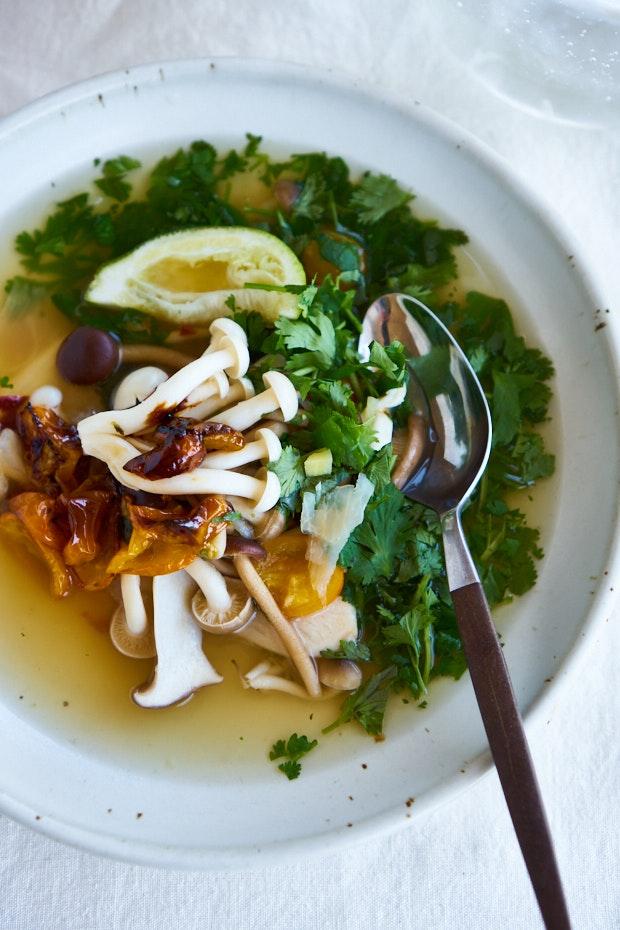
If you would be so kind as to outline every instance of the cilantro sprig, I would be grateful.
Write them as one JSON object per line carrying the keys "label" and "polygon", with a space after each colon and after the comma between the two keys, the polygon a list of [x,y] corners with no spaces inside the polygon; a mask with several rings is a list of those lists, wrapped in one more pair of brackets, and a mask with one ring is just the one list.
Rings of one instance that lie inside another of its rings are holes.
{"label": "cilantro sprig", "polygon": [[318,745],[317,739],[309,740],[307,736],[294,733],[287,740],[279,739],[273,745],[269,753],[269,760],[274,761],[282,758],[286,760],[278,765],[278,769],[290,780],[298,778],[301,772],[301,766],[300,759]]}

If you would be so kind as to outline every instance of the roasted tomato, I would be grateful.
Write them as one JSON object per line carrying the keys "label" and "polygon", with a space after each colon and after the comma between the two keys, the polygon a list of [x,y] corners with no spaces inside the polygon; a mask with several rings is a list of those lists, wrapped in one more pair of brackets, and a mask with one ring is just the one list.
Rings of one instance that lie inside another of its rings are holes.
{"label": "roasted tomato", "polygon": [[129,573],[150,576],[165,574],[182,569],[195,559],[222,526],[213,523],[214,518],[223,515],[227,509],[224,499],[216,496],[206,496],[195,505],[175,499],[159,506],[137,503],[125,496],[123,503],[124,515],[131,528],[130,540],[112,557],[107,570],[113,574]]}
{"label": "roasted tomato", "polygon": [[225,424],[210,422],[198,425],[187,419],[173,417],[167,422],[159,424],[155,432],[156,446],[153,450],[138,455],[125,464],[124,469],[132,474],[151,479],[167,478],[190,471],[199,466],[209,449],[237,450],[244,446],[244,436]]}
{"label": "roasted tomato", "polygon": [[15,417],[15,426],[23,444],[26,460],[30,468],[33,480],[37,487],[49,494],[59,489],[63,491],[72,490],[80,483],[77,468],[82,452],[77,429],[74,425],[68,424],[51,409],[43,407],[35,407],[28,403],[18,410]]}
{"label": "roasted tomato", "polygon": [[330,604],[341,592],[344,582],[344,571],[337,565],[328,584],[324,599],[314,588],[311,583],[309,564],[306,558],[308,536],[295,529],[284,533],[273,539],[261,541],[267,553],[266,558],[255,562],[256,569],[267,586],[285,616],[290,619],[312,613]]}
{"label": "roasted tomato", "polygon": [[62,551],[67,541],[68,531],[64,512],[58,500],[39,492],[25,492],[12,497],[8,502],[9,512],[0,516],[0,528],[14,539],[26,544],[30,551],[43,559],[50,569],[52,592],[55,596],[62,597],[69,593],[72,583],[71,574],[64,561]]}

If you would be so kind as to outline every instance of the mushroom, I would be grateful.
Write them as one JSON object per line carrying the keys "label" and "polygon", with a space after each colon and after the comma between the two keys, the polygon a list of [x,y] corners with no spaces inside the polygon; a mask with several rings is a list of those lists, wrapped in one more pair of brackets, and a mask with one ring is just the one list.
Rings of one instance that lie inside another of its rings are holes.
{"label": "mushroom", "polygon": [[205,420],[224,408],[240,400],[252,397],[255,393],[252,383],[249,378],[243,377],[229,384],[227,392],[213,396],[214,392],[207,393],[202,385],[190,394],[180,409],[180,415],[196,420]]}
{"label": "mushroom", "polygon": [[207,455],[200,464],[199,468],[214,468],[231,469],[238,468],[255,461],[260,460],[264,462],[273,462],[278,460],[282,452],[282,448],[279,438],[269,429],[264,428],[257,431],[257,437],[254,441],[246,443],[241,450],[229,452],[214,452]]}
{"label": "mushroom", "polygon": [[156,655],[155,643],[153,632],[148,623],[148,619],[141,591],[140,576],[125,574],[120,576],[122,603],[116,610],[112,618],[110,626],[110,636],[116,649],[124,655],[134,658],[150,658]]}
{"label": "mushroom", "polygon": [[30,402],[32,406],[39,407],[45,407],[53,409],[57,409],[61,406],[63,399],[63,394],[55,385],[43,385],[31,393],[30,398]]}
{"label": "mushroom", "polygon": [[125,346],[111,333],[89,326],[81,326],[71,332],[60,345],[56,358],[57,369],[68,382],[81,385],[89,385],[107,380],[119,367],[122,363],[143,365],[148,362],[174,370],[181,368],[192,360],[189,356],[169,347],[146,344],[138,344]]}
{"label": "mushroom", "polygon": [[318,696],[321,690],[315,665],[296,630],[292,625],[283,615],[269,590],[261,578],[248,556],[244,555],[237,555],[234,560],[238,574],[250,594],[266,616],[298,671],[305,687],[311,696]]}
{"label": "mushroom", "polygon": [[[357,639],[358,633],[356,612],[353,606],[339,597],[320,610],[286,622],[293,628],[309,655],[317,657],[326,649],[338,649],[341,640],[349,641]],[[286,655],[288,651],[272,624],[259,612],[251,625],[239,633],[243,639],[269,651],[281,655]]]}
{"label": "mushroom", "polygon": [[[275,662],[271,659],[266,659],[241,676],[243,687],[247,689],[260,690],[280,691],[306,700],[310,695],[307,690],[300,684],[281,674],[287,670],[282,662]],[[320,692],[312,697],[321,698],[331,696]]]}
{"label": "mushroom", "polygon": [[317,661],[317,666],[319,677],[321,683],[335,690],[342,691],[352,691],[357,689],[360,685],[362,681],[362,674],[358,665],[353,661],[346,659],[337,659],[319,658]]}
{"label": "mushroom", "polygon": [[125,376],[118,385],[113,394],[112,403],[114,410],[120,410],[127,409],[141,402],[151,395],[157,387],[168,379],[168,375],[160,368],[152,366],[147,366],[136,369]]}
{"label": "mushroom", "polygon": [[414,472],[424,452],[428,426],[426,420],[420,414],[412,414],[408,419],[405,441],[401,443],[396,441],[399,431],[394,435],[394,450],[397,454],[397,461],[392,473],[392,481],[397,488],[401,489]]}
{"label": "mushroom", "polygon": [[264,428],[268,428],[280,438],[289,432],[289,428],[287,424],[281,420],[267,419],[259,422],[255,428],[250,432],[246,434],[247,437],[250,441],[254,439],[259,429]]}
{"label": "mushroom", "polygon": [[240,431],[244,431],[259,421],[265,415],[280,411],[285,422],[289,421],[296,415],[298,408],[298,400],[296,391],[291,381],[283,373],[276,371],[270,371],[263,374],[263,381],[268,389],[212,417],[214,421],[226,424]]}
{"label": "mushroom", "polygon": [[157,654],[157,661],[151,680],[133,691],[132,698],[139,706],[147,708],[161,708],[182,702],[190,698],[195,691],[205,686],[222,682],[222,677],[213,668],[202,649],[202,631],[193,618],[190,605],[194,584],[188,572],[182,571],[155,577],[153,581],[154,631]]}
{"label": "mushroom", "polygon": [[239,632],[242,628],[251,622],[256,612],[251,598],[240,581],[227,581],[211,563],[198,558],[185,569],[198,585],[199,589],[192,598],[192,609],[194,616],[202,628],[212,633],[222,634]]}
{"label": "mushroom", "polygon": [[255,525],[255,534],[258,539],[266,540],[275,538],[283,533],[286,523],[286,519],[281,509],[276,506],[273,509],[262,515]]}
{"label": "mushroom", "polygon": [[226,551],[226,555],[233,556],[242,554],[250,556],[252,558],[264,559],[267,555],[267,553],[263,546],[256,540],[231,533],[227,536]]}
{"label": "mushroom", "polygon": [[[227,371],[234,378],[239,378],[247,370],[249,358],[245,334],[241,327],[230,320],[220,319],[211,324],[212,341],[210,347],[198,358],[190,362],[157,387],[147,399],[128,409],[117,411],[103,411],[81,421],[78,427],[83,445],[91,446],[95,437],[102,433],[120,436],[139,432],[167,411],[175,410],[195,388],[217,373]],[[91,453],[84,448],[85,453],[97,456],[96,452]]]}
{"label": "mushroom", "polygon": [[242,328],[229,319],[218,319],[211,324],[212,341],[208,350],[158,386],[150,396],[140,403],[127,409],[101,412],[86,418],[77,425],[84,453],[95,457],[105,462],[116,479],[127,487],[152,493],[173,494],[231,494],[250,499],[254,508],[259,512],[271,509],[280,497],[280,484],[275,474],[262,469],[254,476],[218,469],[196,469],[172,477],[152,480],[125,470],[124,466],[135,456],[135,447],[129,440],[132,434],[139,433],[160,421],[167,412],[173,410],[199,385],[219,372],[227,371],[233,378],[238,379],[246,371],[249,360],[246,338]]}

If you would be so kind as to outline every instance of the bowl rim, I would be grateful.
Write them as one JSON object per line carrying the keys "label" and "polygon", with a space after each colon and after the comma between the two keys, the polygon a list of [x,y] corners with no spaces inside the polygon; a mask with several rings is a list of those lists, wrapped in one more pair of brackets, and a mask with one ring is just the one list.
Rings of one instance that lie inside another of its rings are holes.
{"label": "bowl rim", "polygon": [[[207,56],[203,58],[170,59],[109,71],[52,91],[0,119],[0,141],[42,117],[82,101],[114,91],[125,84],[142,84],[193,75],[203,77],[206,68],[236,73],[249,72],[261,77],[277,74],[279,78],[329,88],[370,100],[417,122],[447,142],[465,149],[486,173],[505,186],[574,261],[579,278],[594,307],[604,307],[608,303],[584,261],[565,220],[514,172],[505,158],[471,132],[416,99],[411,103],[335,68],[325,68],[318,74],[307,66],[289,61],[237,56]],[[388,835],[414,822],[418,816],[438,807],[494,771],[488,748],[470,761],[465,774],[448,774],[415,802],[415,817],[406,820],[395,807],[355,822],[355,831],[339,828],[314,836],[277,841],[264,846],[234,847],[213,851],[119,838],[46,815],[36,820],[34,809],[0,791],[0,811],[19,822],[51,838],[89,852],[132,863],[169,868],[206,869],[260,868],[295,858],[330,854],[382,835]],[[591,646],[594,632],[619,599],[609,582],[620,573],[620,497],[614,501],[614,530],[607,549],[607,573],[594,581],[591,605],[572,645],[559,664],[552,682],[540,691],[522,716],[528,733],[537,729],[543,717],[549,721],[556,703]],[[616,385],[616,399],[620,404],[620,334],[612,320],[600,333]]]}

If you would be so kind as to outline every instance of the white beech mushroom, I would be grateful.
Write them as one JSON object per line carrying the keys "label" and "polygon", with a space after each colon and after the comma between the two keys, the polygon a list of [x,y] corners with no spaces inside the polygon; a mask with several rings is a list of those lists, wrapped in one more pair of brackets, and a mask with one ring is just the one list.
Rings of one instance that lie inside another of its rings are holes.
{"label": "white beech mushroom", "polygon": [[122,574],[120,580],[122,603],[116,610],[112,618],[110,626],[110,637],[116,649],[123,654],[135,658],[150,658],[156,655],[155,643],[153,632],[148,623],[148,618],[141,590],[141,581],[138,575]]}
{"label": "white beech mushroom", "polygon": [[[318,657],[324,649],[337,650],[341,641],[355,641],[358,636],[357,616],[354,607],[349,603],[338,597],[327,606],[307,615],[286,622],[292,627],[310,656]],[[259,647],[280,655],[287,655],[288,651],[278,633],[263,614],[257,613],[253,623],[239,633],[241,638]]]}
{"label": "white beech mushroom", "polygon": [[308,691],[300,684],[285,676],[286,666],[281,662],[277,662],[272,659],[265,659],[240,677],[244,688],[253,690],[278,691],[303,699],[314,698],[327,699],[335,693],[331,690],[324,691],[317,695],[309,695]]}
{"label": "white beech mushroom", "polygon": [[296,415],[298,408],[298,400],[296,391],[291,381],[283,373],[276,371],[270,371],[263,374],[263,381],[268,389],[210,418],[214,421],[225,424],[237,430],[243,432],[256,423],[266,415],[280,411],[285,422],[289,421]]}
{"label": "white beech mushroom", "polygon": [[274,473],[262,469],[254,476],[217,469],[196,469],[172,477],[152,480],[126,471],[124,467],[135,455],[135,446],[128,440],[132,435],[149,427],[149,418],[163,411],[173,411],[199,385],[219,372],[226,371],[234,378],[239,378],[245,371],[249,362],[246,338],[242,328],[227,318],[213,321],[210,330],[213,336],[210,348],[200,357],[177,372],[157,387],[151,395],[139,404],[128,409],[98,413],[81,421],[77,426],[84,452],[105,462],[116,479],[126,487],[153,493],[172,494],[232,494],[248,499],[259,512],[271,509],[280,497],[280,484]]}
{"label": "white beech mushroom", "polygon": [[63,399],[62,391],[57,387],[53,385],[42,385],[31,393],[29,400],[32,407],[44,407],[56,410],[61,406]]}
{"label": "white beech mushroom", "polygon": [[199,468],[211,468],[234,469],[259,460],[263,462],[274,462],[278,460],[282,452],[282,448],[279,438],[269,429],[258,429],[256,440],[246,443],[241,450],[226,452],[214,452],[207,454],[200,464]]}
{"label": "white beech mushroom", "polygon": [[127,409],[143,401],[152,394],[157,387],[169,378],[163,369],[153,366],[146,366],[134,370],[125,376],[115,389],[112,400],[112,405],[115,410]]}
{"label": "white beech mushroom", "polygon": [[296,630],[282,613],[271,593],[263,581],[249,558],[244,555],[238,555],[234,560],[237,571],[248,592],[264,613],[284,645],[289,656],[296,668],[309,694],[315,697],[320,695],[321,690],[315,665]]}
{"label": "white beech mushroom", "polygon": [[122,437],[143,431],[149,424],[149,419],[162,411],[174,411],[195,388],[219,372],[226,371],[231,378],[239,378],[246,372],[249,362],[246,336],[241,327],[226,318],[212,322],[210,329],[212,336],[211,346],[198,358],[186,365],[157,387],[151,395],[140,403],[128,409],[117,411],[105,411],[86,418],[77,425],[85,454],[106,460],[105,455],[99,455],[99,444],[102,437]]}
{"label": "white beech mushroom", "polygon": [[184,569],[199,586],[199,591],[195,593],[192,599],[192,609],[194,616],[201,627],[209,632],[218,634],[235,633],[251,622],[256,612],[254,605],[243,585],[240,581],[227,581],[212,564],[201,559],[197,559]]}
{"label": "white beech mushroom", "polygon": [[223,681],[222,676],[216,672],[202,650],[202,631],[196,623],[191,610],[190,600],[194,589],[194,583],[188,572],[181,571],[155,577],[153,581],[154,633],[157,652],[157,662],[151,679],[132,693],[134,702],[145,708],[160,708],[180,703],[190,698],[197,689]]}
{"label": "white beech mushroom", "polygon": [[255,395],[253,384],[247,377],[230,382],[227,393],[217,393],[207,394],[203,391],[202,386],[198,388],[188,396],[187,400],[181,407],[179,412],[181,416],[198,421],[209,419],[212,415],[240,400],[247,399]]}

